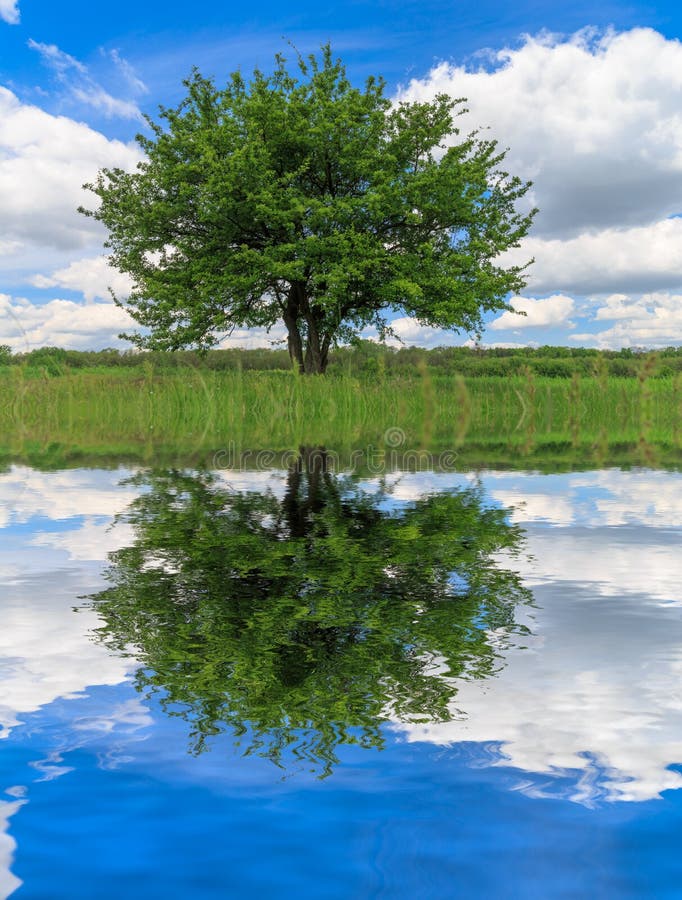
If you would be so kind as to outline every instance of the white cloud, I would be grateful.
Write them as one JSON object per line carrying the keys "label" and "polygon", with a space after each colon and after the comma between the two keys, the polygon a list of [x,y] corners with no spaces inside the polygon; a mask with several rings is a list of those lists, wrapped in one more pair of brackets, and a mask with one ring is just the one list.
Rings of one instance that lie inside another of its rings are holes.
{"label": "white cloud", "polygon": [[[390,346],[399,347],[404,345],[411,346],[421,346],[429,348],[452,345],[462,345],[464,336],[455,332],[431,326],[421,325],[416,319],[406,316],[400,316],[389,323],[397,338],[388,338],[385,343]],[[378,331],[373,327],[365,328],[361,336],[365,339],[378,340]]]}
{"label": "white cloud", "polygon": [[112,302],[78,303],[68,300],[56,299],[39,306],[23,299],[16,299],[0,294],[0,343],[9,345],[14,351],[22,352],[41,346],[56,346],[74,349],[94,349],[115,346],[130,346],[116,337],[119,332],[135,329],[137,325],[126,312]]}
{"label": "white cloud", "polygon": [[[71,98],[81,104],[92,107],[108,118],[117,117],[132,119],[142,119],[142,115],[138,106],[133,100],[117,98],[104,89],[90,74],[87,66],[55,45],[36,42],[31,39],[28,43],[29,48],[38,52],[45,63],[54,71],[58,81],[66,87]],[[116,50],[110,56],[118,71],[124,74],[124,80],[136,93],[140,93],[140,86],[144,89],[143,83],[136,78],[133,84],[131,80],[133,73],[129,64],[121,58]]]}
{"label": "white cloud", "polygon": [[9,24],[18,24],[20,20],[19,5],[19,0],[0,0],[0,18]]}
{"label": "white cloud", "polygon": [[120,298],[126,297],[132,289],[132,281],[128,276],[110,267],[106,257],[102,256],[81,259],[73,262],[65,268],[53,272],[50,276],[38,275],[31,277],[30,282],[34,287],[47,288],[59,287],[81,292],[86,300],[105,299],[110,298],[109,287],[113,290],[115,295]]}
{"label": "white cloud", "polygon": [[462,342],[462,337],[457,335],[452,331],[419,324],[416,320],[410,317],[405,316],[397,318],[391,322],[391,327],[402,343],[409,345],[418,344],[422,346],[431,347],[449,345]]}
{"label": "white cloud", "polygon": [[237,347],[246,349],[267,348],[286,341],[286,330],[284,325],[275,325],[269,330],[263,327],[247,328],[236,328],[219,342],[218,347],[223,348]]}
{"label": "white cloud", "polygon": [[517,312],[506,311],[488,326],[491,330],[499,330],[554,326],[566,324],[574,309],[574,302],[572,298],[562,295],[557,295],[542,299],[515,297],[511,299],[510,304]]}
{"label": "white cloud", "polygon": [[51,44],[39,43],[30,38],[27,44],[29,48],[38,52],[46,63],[60,76],[65,76],[68,71],[73,70],[81,74],[87,74],[87,68],[74,57],[61,50],[58,46]]}
{"label": "white cloud", "polygon": [[425,79],[412,81],[400,94],[405,99],[428,99],[440,92],[467,97],[471,113],[465,119],[473,126],[490,127],[490,134],[510,149],[505,165],[512,172],[534,180],[533,199],[541,211],[536,222],[536,235],[570,237],[586,230],[649,224],[681,210],[682,184],[682,44],[650,29],[639,28],[619,34],[583,31],[567,39],[546,35],[528,37],[518,49],[504,49],[492,54],[493,70],[473,70],[444,62],[435,67]]}
{"label": "white cloud", "polygon": [[596,309],[595,317],[597,321],[615,321],[611,328],[592,334],[575,334],[574,339],[578,342],[591,342],[602,348],[613,348],[643,346],[655,348],[677,345],[682,342],[682,294],[653,293],[630,299],[624,295],[613,295],[605,300],[603,305]]}
{"label": "white cloud", "polygon": [[598,308],[594,318],[597,320],[611,320],[628,319],[638,312],[646,313],[647,309],[644,304],[637,302],[629,302],[627,295],[621,294],[614,294],[605,298],[604,305]]}
{"label": "white cloud", "polygon": [[4,242],[17,242],[23,247],[68,252],[96,243],[103,235],[102,228],[77,212],[78,205],[93,206],[95,197],[82,189],[83,183],[94,180],[100,167],[119,167],[131,170],[141,158],[138,148],[106,137],[88,126],[63,116],[54,116],[36,107],[22,103],[12,92],[0,86],[0,230]]}
{"label": "white cloud", "polygon": [[98,85],[88,85],[84,87],[73,87],[72,92],[74,99],[94,108],[108,118],[119,117],[129,119],[141,119],[142,115],[137,104],[133,101],[116,98]]}
{"label": "white cloud", "polygon": [[[487,53],[487,69],[440,63],[422,80],[413,80],[399,94],[404,100],[429,99],[439,92],[468,97],[469,114],[458,123],[464,128],[479,127],[509,149],[504,168],[534,182],[529,201],[541,208],[528,239],[501,259],[506,265],[536,259],[527,274],[527,292],[535,297],[550,294],[582,297],[618,293],[632,295],[682,291],[682,219],[674,218],[682,208],[682,44],[650,29],[638,28],[622,33],[584,30],[568,38],[545,34],[525,38],[520,47]],[[674,335],[668,313],[651,315],[651,311],[634,323],[635,333],[629,334],[624,322],[601,337],[603,345],[670,343]],[[528,327],[532,324],[503,315],[493,328]],[[580,343],[595,343],[583,329],[571,338]],[[667,311],[669,304],[661,298],[658,306]],[[561,319],[546,324],[564,325]]]}
{"label": "white cloud", "polygon": [[608,228],[595,233],[586,232],[576,237],[564,240],[529,237],[523,242],[522,247],[508,252],[502,259],[505,263],[522,264],[535,257],[535,262],[528,270],[528,289],[540,294],[557,290],[577,294],[593,294],[617,292],[633,292],[682,287],[682,218],[671,218],[650,225],[628,228]]}
{"label": "white cloud", "polygon": [[114,64],[125,81],[134,93],[139,94],[144,94],[148,93],[148,89],[146,85],[137,75],[134,69],[128,61],[120,55],[120,52],[114,48],[107,54]]}

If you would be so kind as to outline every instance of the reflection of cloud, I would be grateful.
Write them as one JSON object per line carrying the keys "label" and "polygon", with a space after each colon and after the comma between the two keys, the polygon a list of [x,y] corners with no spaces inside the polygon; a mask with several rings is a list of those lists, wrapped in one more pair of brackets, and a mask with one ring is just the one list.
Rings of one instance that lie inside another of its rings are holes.
{"label": "reflection of cloud", "polygon": [[[49,780],[73,771],[63,754],[97,740],[103,734],[115,734],[100,758],[100,766],[113,767],[126,757],[126,747],[151,720],[139,697],[120,702],[112,709],[96,710],[87,718],[71,719],[82,707],[74,704],[77,698],[83,702],[94,685],[121,685],[138,666],[134,660],[117,657],[91,639],[91,632],[100,624],[97,615],[90,609],[72,610],[75,603],[99,582],[99,567],[75,568],[74,561],[89,560],[104,561],[108,551],[130,539],[128,526],[107,530],[114,515],[126,507],[138,490],[117,486],[124,474],[120,471],[93,472],[84,470],[43,474],[24,467],[14,467],[0,476],[0,497],[2,544],[0,572],[4,579],[2,628],[0,632],[0,737],[5,739],[32,714],[63,699],[74,703],[67,711],[68,725],[59,729],[52,715],[45,739],[49,748],[44,758],[31,763],[38,780]],[[0,897],[7,897],[22,884],[10,871],[17,842],[8,833],[8,820],[26,800],[0,801]],[[27,538],[25,525],[36,520],[35,534]]]}
{"label": "reflection of cloud", "polygon": [[[0,632],[0,736],[7,737],[9,730],[20,722],[23,715],[37,710],[58,698],[78,697],[89,685],[119,683],[135,668],[134,662],[116,657],[91,640],[88,633],[99,623],[91,609],[73,613],[73,604],[99,582],[99,566],[82,569],[82,561],[105,562],[107,552],[130,540],[128,526],[108,530],[114,514],[123,511],[139,490],[119,483],[129,472],[78,470],[47,473],[16,466],[0,476],[0,508],[11,510],[0,524],[2,534],[1,573],[6,582],[3,599],[3,626]],[[35,534],[26,536],[25,525],[36,519]]]}
{"label": "reflection of cloud", "polygon": [[488,472],[482,480],[496,501],[517,506],[513,516],[526,528],[526,547],[532,559],[521,558],[513,563],[533,588],[537,604],[526,649],[506,649],[504,666],[495,680],[459,684],[455,707],[468,716],[449,723],[422,726],[394,725],[409,740],[444,744],[467,741],[501,745],[491,764],[514,766],[529,774],[521,789],[539,797],[562,788],[536,776],[561,775],[573,780],[566,796],[589,805],[600,799],[642,801],[660,796],[663,790],[682,787],[682,776],[669,767],[682,762],[682,642],[679,637],[679,610],[682,603],[682,558],[680,551],[680,473],[608,471],[552,476]]}
{"label": "reflection of cloud", "polygon": [[140,492],[134,487],[121,487],[119,483],[132,473],[128,470],[103,470],[75,469],[56,472],[42,472],[23,466],[12,466],[9,471],[0,475],[0,528],[9,523],[8,510],[14,510],[13,521],[26,522],[38,516],[56,520],[85,516],[113,516],[122,511]]}
{"label": "reflection of cloud", "polygon": [[682,646],[676,639],[672,611],[646,607],[646,598],[634,597],[618,603],[595,599],[583,585],[574,584],[569,588],[537,590],[536,637],[527,639],[528,649],[511,649],[505,653],[506,665],[495,680],[460,684],[455,704],[468,718],[436,725],[394,726],[411,741],[427,741],[439,744],[467,741],[500,744],[500,751],[491,764],[513,766],[530,774],[523,789],[535,795],[551,794],[552,789],[533,775],[563,775],[575,779],[566,792],[570,799],[590,804],[599,799],[634,801],[656,798],[664,790],[682,787],[682,776],[668,767],[682,761],[682,695],[679,688],[682,671]]}
{"label": "reflection of cloud", "polygon": [[637,472],[626,478],[619,470],[609,470],[600,472],[588,473],[574,479],[578,489],[592,488],[599,491],[599,495],[595,500],[595,513],[589,524],[620,525],[625,523],[650,525],[657,527],[678,527],[682,522],[682,492],[679,488],[679,473],[659,471]]}
{"label": "reflection of cloud", "polygon": [[113,529],[110,522],[100,523],[92,517],[86,517],[82,525],[73,530],[57,532],[44,531],[36,535],[30,543],[34,546],[50,547],[55,550],[63,551],[69,559],[75,561],[104,560],[109,553],[131,543],[133,538],[133,528],[126,523],[119,523]]}
{"label": "reflection of cloud", "polygon": [[515,520],[522,524],[541,521],[557,526],[579,525],[589,527],[631,525],[650,525],[658,528],[675,527],[682,523],[682,493],[679,489],[679,474],[674,472],[641,470],[628,473],[615,469],[547,476],[513,472],[489,472],[484,475],[485,484],[494,498],[502,504],[516,507]]}
{"label": "reflection of cloud", "polygon": [[[682,492],[679,488],[680,475],[674,472],[605,470],[567,475],[529,477],[522,474],[489,474],[484,480],[493,498],[505,506],[515,507],[511,518],[529,529],[528,550],[540,563],[525,567],[522,573],[531,584],[579,580],[597,594],[611,597],[637,593],[661,603],[682,603],[682,555],[678,552],[679,537],[674,530],[682,521]],[[534,523],[549,524],[553,529],[528,528]]]}
{"label": "reflection of cloud", "polygon": [[86,592],[92,585],[67,573],[44,572],[12,586],[3,599],[3,626],[0,630],[0,728],[0,737],[7,737],[11,728],[19,724],[23,715],[35,711],[59,698],[75,698],[92,685],[111,685],[121,683],[136,666],[133,660],[118,658],[93,641],[88,634],[99,624],[95,613],[86,609],[74,614],[73,606],[78,596]]}
{"label": "reflection of cloud", "polygon": [[[96,705],[91,714],[73,716],[67,713],[67,721],[63,729],[50,728],[50,734],[55,733],[58,740],[43,759],[35,761],[30,765],[41,774],[35,781],[50,781],[73,772],[75,768],[65,763],[65,758],[77,750],[87,747],[97,752],[99,769],[114,769],[133,758],[130,754],[131,745],[147,738],[147,730],[154,720],[139,696],[113,704],[113,708],[109,707],[109,698],[104,702],[108,704],[103,708]],[[100,745],[104,737],[105,746]],[[87,704],[93,703],[88,697]],[[79,705],[78,712],[84,708]]]}
{"label": "reflection of cloud", "polygon": [[620,597],[635,593],[657,603],[682,606],[682,555],[680,551],[680,536],[647,528],[621,526],[617,528],[573,528],[560,531],[533,529],[528,532],[527,550],[535,557],[535,564],[516,564],[530,586],[549,582],[570,584],[576,581],[588,586],[592,594],[607,597]]}
{"label": "reflection of cloud", "polygon": [[9,820],[26,801],[22,800],[17,800],[10,802],[0,800],[0,898],[7,898],[19,888],[23,882],[10,871],[16,848],[16,842],[9,833]]}
{"label": "reflection of cloud", "polygon": [[[220,468],[215,473],[223,487],[235,491],[270,491],[280,499],[286,491],[286,471],[280,470],[247,471],[237,468]],[[227,457],[224,459],[225,465],[238,465],[238,461]],[[216,460],[220,460],[219,454]]]}

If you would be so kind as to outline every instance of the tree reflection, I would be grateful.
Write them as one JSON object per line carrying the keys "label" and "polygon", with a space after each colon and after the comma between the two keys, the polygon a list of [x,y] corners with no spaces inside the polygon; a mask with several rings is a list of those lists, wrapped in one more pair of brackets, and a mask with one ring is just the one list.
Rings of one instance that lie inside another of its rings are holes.
{"label": "tree reflection", "polygon": [[304,450],[288,475],[283,499],[268,491],[232,492],[217,475],[166,471],[143,474],[134,480],[145,490],[123,517],[134,529],[135,543],[111,555],[107,589],[89,598],[103,619],[98,637],[120,652],[129,652],[143,663],[136,680],[142,692],[159,692],[166,711],[190,722],[192,752],[204,750],[207,738],[230,727],[246,749],[282,763],[287,756],[305,760],[317,771],[330,772],[340,743],[380,746],[382,721],[447,721],[457,677],[485,677],[493,673],[499,661],[489,632],[514,627],[514,605],[529,598],[516,575],[494,562],[497,551],[519,549],[520,531],[507,523],[505,511],[486,507],[478,488],[428,495],[399,509],[383,486],[372,491],[327,471],[324,451]]}

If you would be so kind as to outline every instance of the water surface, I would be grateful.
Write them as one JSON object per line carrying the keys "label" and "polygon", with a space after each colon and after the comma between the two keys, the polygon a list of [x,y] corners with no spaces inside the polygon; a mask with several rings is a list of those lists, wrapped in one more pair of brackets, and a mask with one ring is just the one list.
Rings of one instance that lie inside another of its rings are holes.
{"label": "water surface", "polygon": [[679,897],[682,764],[682,477],[678,472],[612,469],[551,475],[528,472],[397,473],[358,480],[326,471],[319,461],[303,460],[298,470],[255,472],[80,468],[47,473],[15,465],[0,476],[0,570],[3,622],[0,632],[0,895],[23,897],[344,897]]}

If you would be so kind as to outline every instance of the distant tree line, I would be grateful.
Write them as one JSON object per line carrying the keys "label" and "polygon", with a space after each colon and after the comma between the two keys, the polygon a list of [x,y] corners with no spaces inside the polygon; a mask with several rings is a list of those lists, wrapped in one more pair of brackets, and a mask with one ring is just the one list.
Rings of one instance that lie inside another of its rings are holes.
{"label": "distant tree line", "polygon": [[[429,350],[417,347],[392,348],[370,341],[361,341],[353,346],[338,348],[330,354],[329,373],[381,378],[409,375],[427,371],[432,374],[499,377],[532,373],[543,377],[570,378],[576,373],[583,376],[641,377],[643,373],[661,378],[682,372],[682,347],[670,347],[656,351],[634,348],[615,350],[547,346],[518,348],[440,347]],[[290,370],[292,365],[286,349],[216,349],[205,351],[147,351],[108,349],[96,351],[82,351],[51,347],[43,347],[21,353],[13,353],[8,346],[0,345],[0,367],[21,366],[31,369],[42,369],[47,375],[58,375],[74,370],[101,369],[133,369],[149,365],[159,372],[193,368],[209,371],[257,371]]]}

